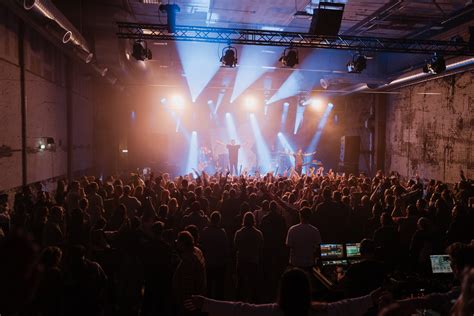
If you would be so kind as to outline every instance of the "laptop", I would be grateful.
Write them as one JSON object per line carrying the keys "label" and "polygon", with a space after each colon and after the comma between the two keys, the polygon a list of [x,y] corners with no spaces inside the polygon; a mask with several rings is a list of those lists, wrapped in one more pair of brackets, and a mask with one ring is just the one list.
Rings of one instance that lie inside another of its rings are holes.
{"label": "laptop", "polygon": [[432,271],[433,274],[448,274],[453,272],[451,268],[450,263],[449,255],[430,255],[430,259],[431,263]]}
{"label": "laptop", "polygon": [[360,253],[360,243],[348,243],[346,244],[345,245],[345,252],[348,259],[352,259],[359,258],[361,254]]}
{"label": "laptop", "polygon": [[322,244],[320,245],[321,253],[321,260],[339,259],[343,259],[344,257],[344,248],[343,244]]}

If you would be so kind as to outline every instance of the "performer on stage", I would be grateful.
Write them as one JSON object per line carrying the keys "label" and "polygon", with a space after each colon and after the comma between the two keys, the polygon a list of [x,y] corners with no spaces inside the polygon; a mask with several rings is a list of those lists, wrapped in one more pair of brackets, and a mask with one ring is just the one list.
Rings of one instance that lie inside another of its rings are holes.
{"label": "performer on stage", "polygon": [[[234,174],[238,175],[238,153],[241,146],[242,145],[237,145],[235,140],[231,139],[230,144],[226,144],[220,141],[216,141],[217,143],[222,145],[226,147],[228,151],[230,168],[229,171],[232,173],[230,174]],[[235,169],[235,174],[234,172]]]}
{"label": "performer on stage", "polygon": [[286,154],[294,157],[295,161],[295,171],[300,175],[301,175],[304,161],[304,157],[306,157],[314,155],[317,152],[307,153],[303,153],[302,149],[300,147],[296,153],[286,153]]}

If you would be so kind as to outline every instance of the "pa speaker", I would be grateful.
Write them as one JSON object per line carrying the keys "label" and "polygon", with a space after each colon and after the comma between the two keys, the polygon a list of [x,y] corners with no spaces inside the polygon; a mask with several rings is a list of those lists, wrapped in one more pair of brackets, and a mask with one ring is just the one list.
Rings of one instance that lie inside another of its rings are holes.
{"label": "pa speaker", "polygon": [[318,8],[314,10],[311,25],[309,30],[309,34],[314,35],[318,35],[337,36],[340,28],[344,10],[345,5],[340,3],[320,2]]}
{"label": "pa speaker", "polygon": [[347,173],[351,173],[357,176],[358,172],[360,149],[360,136],[341,136],[340,159],[339,163],[340,171]]}

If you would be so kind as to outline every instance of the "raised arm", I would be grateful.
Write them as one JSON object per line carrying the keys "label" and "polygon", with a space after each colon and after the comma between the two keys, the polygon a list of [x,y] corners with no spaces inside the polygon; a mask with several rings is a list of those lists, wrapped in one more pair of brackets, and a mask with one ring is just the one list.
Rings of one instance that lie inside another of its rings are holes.
{"label": "raised arm", "polygon": [[277,308],[276,304],[250,304],[241,302],[221,301],[211,299],[201,296],[192,296],[192,299],[185,301],[185,308],[191,311],[196,310],[201,310],[206,313],[210,316],[222,316],[220,315],[235,316],[244,315],[248,316],[273,315],[276,308]]}
{"label": "raised arm", "polygon": [[308,156],[312,156],[317,153],[316,152],[315,150],[314,152],[308,153],[303,154],[303,156],[307,157]]}
{"label": "raised arm", "polygon": [[221,145],[225,146],[227,145],[223,142],[218,140],[216,140],[216,143]]}

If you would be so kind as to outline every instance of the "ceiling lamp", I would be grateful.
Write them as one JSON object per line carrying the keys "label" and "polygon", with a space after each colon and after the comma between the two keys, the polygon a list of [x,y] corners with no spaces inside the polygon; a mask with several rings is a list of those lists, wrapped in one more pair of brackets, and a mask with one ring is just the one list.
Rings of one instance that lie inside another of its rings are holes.
{"label": "ceiling lamp", "polygon": [[229,45],[222,50],[222,54],[220,60],[222,66],[230,67],[234,68],[237,64],[237,50],[236,48]]}
{"label": "ceiling lamp", "polygon": [[292,47],[288,47],[287,49],[286,47],[282,55],[279,60],[282,64],[284,66],[290,67],[292,68],[299,63],[299,57],[298,50]]}
{"label": "ceiling lamp", "polygon": [[423,68],[423,72],[426,73],[434,74],[438,74],[445,71],[446,70],[446,66],[445,61],[442,55],[439,55],[435,53],[431,59],[427,61],[426,65]]}
{"label": "ceiling lamp", "polygon": [[137,60],[143,61],[152,59],[152,54],[151,50],[147,48],[147,43],[144,41],[136,40],[133,45],[132,53],[131,55]]}
{"label": "ceiling lamp", "polygon": [[347,69],[349,73],[360,73],[367,68],[367,59],[364,55],[358,54],[357,54],[353,56],[352,61],[350,61],[347,65]]}

